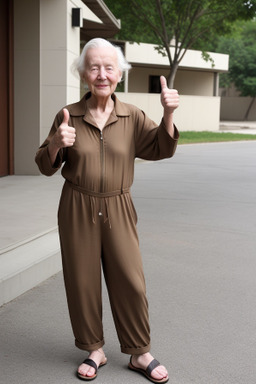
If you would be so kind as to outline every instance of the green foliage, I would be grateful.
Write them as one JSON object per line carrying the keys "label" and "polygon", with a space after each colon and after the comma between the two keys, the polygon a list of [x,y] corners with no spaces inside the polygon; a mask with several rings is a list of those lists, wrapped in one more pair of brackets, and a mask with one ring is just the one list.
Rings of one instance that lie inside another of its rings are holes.
{"label": "green foliage", "polygon": [[156,43],[156,39],[155,35],[151,29],[146,25],[136,19],[135,18],[128,1],[124,0],[123,1],[109,0],[105,0],[105,2],[108,7],[112,12],[117,19],[121,19],[121,29],[115,36],[115,40],[122,40],[132,42]]}
{"label": "green foliage", "polygon": [[255,15],[256,7],[256,0],[193,0],[123,0],[119,1],[113,0],[105,0],[106,4],[117,18],[121,18],[121,30],[116,36],[117,39],[130,41],[160,44],[164,46],[163,42],[166,38],[170,42],[174,37],[178,43],[181,43],[181,48],[187,48],[192,46],[204,50],[205,42],[212,42],[216,39],[216,35],[225,34],[230,31],[232,23],[236,20],[243,20],[250,19]]}
{"label": "green foliage", "polygon": [[[117,18],[121,19],[122,30],[116,35],[116,39],[130,41],[152,43],[158,45],[158,51],[168,56],[171,70],[169,80],[173,83],[177,68],[187,49],[193,48],[205,51],[210,46],[214,49],[216,46],[216,36],[222,35],[230,32],[232,24],[235,20],[245,20],[250,19],[255,15],[256,9],[256,0],[150,0],[124,0],[120,1],[112,0],[105,0],[106,4]],[[174,44],[174,54],[170,49],[170,43],[172,40]]]}
{"label": "green foliage", "polygon": [[122,80],[121,82],[117,84],[116,91],[117,92],[124,92],[124,83]]}
{"label": "green foliage", "polygon": [[242,96],[247,96],[256,97],[256,24],[256,20],[238,24],[234,26],[233,34],[229,37],[221,37],[217,48],[219,52],[227,53],[230,57],[229,66],[229,73],[221,76],[221,86],[228,87],[233,83],[240,92]]}

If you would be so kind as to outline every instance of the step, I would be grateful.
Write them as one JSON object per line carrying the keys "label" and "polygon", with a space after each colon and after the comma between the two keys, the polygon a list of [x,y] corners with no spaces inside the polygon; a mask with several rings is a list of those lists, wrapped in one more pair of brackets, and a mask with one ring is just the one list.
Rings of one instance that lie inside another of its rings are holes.
{"label": "step", "polygon": [[0,250],[0,263],[1,267],[0,274],[0,306],[9,302],[25,292],[31,289],[58,272],[62,269],[59,240],[57,228],[55,227],[45,232],[19,243],[17,243],[7,248]]}

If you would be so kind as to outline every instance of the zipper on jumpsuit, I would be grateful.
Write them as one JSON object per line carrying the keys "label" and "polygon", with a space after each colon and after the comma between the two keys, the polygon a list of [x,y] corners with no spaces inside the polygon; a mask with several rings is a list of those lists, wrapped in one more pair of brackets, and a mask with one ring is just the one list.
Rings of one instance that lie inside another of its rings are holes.
{"label": "zipper on jumpsuit", "polygon": [[[101,171],[100,188],[100,192],[103,192],[103,188],[104,172],[104,148],[103,133],[101,129],[100,132],[100,153]],[[99,216],[103,216],[103,211],[102,201],[101,199],[100,205],[100,209]]]}
{"label": "zipper on jumpsuit", "polygon": [[[109,212],[108,199],[105,197],[100,197],[100,204],[99,211],[100,212],[96,213],[96,203],[95,201],[96,197],[92,195],[91,197],[90,195],[90,202],[92,214],[92,221],[95,225],[95,214],[97,214],[101,217],[103,217],[104,215],[104,209],[105,211],[105,215],[104,222],[109,221],[109,226],[111,229],[111,224],[109,216]],[[104,145],[103,132],[100,130],[100,191],[99,191],[102,195],[104,192]]]}
{"label": "zipper on jumpsuit", "polygon": [[[108,220],[109,224],[109,228],[111,229],[111,223],[109,215],[109,205],[108,196],[104,197],[104,173],[105,175],[104,168],[104,145],[103,132],[100,130],[100,191],[99,191],[103,196],[95,196],[93,193],[92,195],[89,193],[92,217],[92,221],[95,225],[96,219],[95,215],[99,215],[101,217],[105,216],[104,219],[104,225]],[[100,201],[100,205],[99,210],[96,214],[96,203],[95,199],[98,198],[99,197]],[[82,190],[78,187],[73,185],[72,187],[75,189]],[[109,196],[112,196],[112,192],[111,194]]]}
{"label": "zipper on jumpsuit", "polygon": [[[100,191],[102,194],[104,191],[104,155],[105,157],[104,148],[104,143],[103,132],[104,131],[100,130],[100,143],[101,169]],[[103,209],[105,209],[105,215],[104,224],[107,220],[109,223],[109,227],[111,230],[111,223],[109,215],[109,205],[108,198],[106,197],[102,197],[100,203],[100,209],[99,216],[103,217]],[[103,205],[104,202],[104,207]]]}

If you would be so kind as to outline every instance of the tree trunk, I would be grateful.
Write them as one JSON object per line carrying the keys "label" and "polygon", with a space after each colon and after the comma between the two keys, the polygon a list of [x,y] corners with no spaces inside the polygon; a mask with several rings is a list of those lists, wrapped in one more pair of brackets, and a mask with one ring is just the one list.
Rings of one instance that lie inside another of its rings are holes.
{"label": "tree trunk", "polygon": [[247,121],[250,111],[254,102],[256,98],[256,96],[254,96],[251,101],[244,117],[244,120]]}
{"label": "tree trunk", "polygon": [[178,68],[178,64],[174,64],[173,62],[173,66],[172,64],[171,69],[168,77],[167,84],[168,82],[168,87],[171,89],[173,89],[174,85],[174,82],[175,78]]}

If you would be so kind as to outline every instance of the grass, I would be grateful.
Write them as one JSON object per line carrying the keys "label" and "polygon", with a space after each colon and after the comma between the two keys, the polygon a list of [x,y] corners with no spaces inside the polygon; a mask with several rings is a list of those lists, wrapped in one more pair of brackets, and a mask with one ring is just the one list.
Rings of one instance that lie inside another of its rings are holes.
{"label": "grass", "polygon": [[179,144],[186,144],[201,143],[220,142],[237,141],[252,140],[256,140],[256,135],[250,134],[239,134],[235,133],[217,132],[212,132],[204,131],[200,132],[190,131],[183,131],[185,132],[180,132],[180,135]]}

